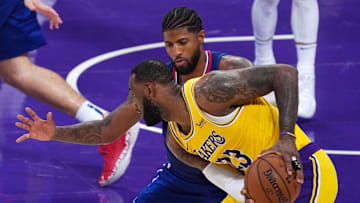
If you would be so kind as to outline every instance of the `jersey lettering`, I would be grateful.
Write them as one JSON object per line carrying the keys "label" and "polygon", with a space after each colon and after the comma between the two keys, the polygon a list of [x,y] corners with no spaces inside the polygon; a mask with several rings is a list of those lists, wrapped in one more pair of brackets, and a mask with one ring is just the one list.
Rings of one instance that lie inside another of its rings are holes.
{"label": "jersey lettering", "polygon": [[225,138],[222,136],[216,133],[217,132],[213,130],[211,133],[200,147],[200,149],[195,151],[199,154],[199,156],[204,159],[209,160],[209,159],[215,151],[219,145],[223,145],[225,142]]}
{"label": "jersey lettering", "polygon": [[224,157],[220,157],[215,161],[219,163],[230,164],[235,168],[243,175],[245,174],[245,170],[249,167],[252,162],[251,158],[245,154],[241,153],[241,151],[239,150],[231,149],[233,150],[227,149],[221,154],[226,156]]}

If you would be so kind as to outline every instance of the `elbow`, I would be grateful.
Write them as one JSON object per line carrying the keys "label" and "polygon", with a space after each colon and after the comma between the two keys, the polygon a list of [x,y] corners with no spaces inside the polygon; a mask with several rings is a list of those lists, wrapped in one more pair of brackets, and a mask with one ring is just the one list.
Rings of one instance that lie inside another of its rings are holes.
{"label": "elbow", "polygon": [[[103,137],[102,144],[100,145],[105,145],[110,144],[114,142],[119,138],[122,136],[117,136],[106,135]],[[125,135],[121,135],[123,136]]]}
{"label": "elbow", "polygon": [[251,61],[245,58],[242,58],[242,60],[245,68],[246,67],[253,67],[254,65]]}
{"label": "elbow", "polygon": [[281,78],[287,78],[291,80],[292,81],[296,81],[297,83],[298,79],[298,72],[296,68],[290,65],[286,64],[279,64],[279,66]]}

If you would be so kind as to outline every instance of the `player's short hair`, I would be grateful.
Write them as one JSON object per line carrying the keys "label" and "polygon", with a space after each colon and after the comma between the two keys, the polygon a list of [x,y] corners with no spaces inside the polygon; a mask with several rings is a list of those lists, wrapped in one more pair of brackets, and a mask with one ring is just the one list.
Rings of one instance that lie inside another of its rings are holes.
{"label": "player's short hair", "polygon": [[187,28],[188,31],[196,33],[202,30],[203,30],[202,23],[202,21],[199,15],[197,14],[195,10],[185,7],[176,7],[171,10],[165,15],[163,20],[162,23],[162,32],[175,29]]}
{"label": "player's short hair", "polygon": [[131,70],[131,74],[135,74],[135,82],[157,82],[161,84],[168,84],[172,82],[173,80],[172,74],[170,70],[166,64],[160,60],[154,59],[149,59],[144,61],[136,66]]}

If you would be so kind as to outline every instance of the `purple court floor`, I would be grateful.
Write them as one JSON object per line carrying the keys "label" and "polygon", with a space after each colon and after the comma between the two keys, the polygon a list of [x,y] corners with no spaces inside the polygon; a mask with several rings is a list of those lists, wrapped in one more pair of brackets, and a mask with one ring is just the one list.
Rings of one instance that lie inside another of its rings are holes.
{"label": "purple court floor", "polygon": [[[208,41],[205,45],[206,49],[222,51],[254,60],[254,50],[253,41],[246,36],[252,36],[250,12],[252,0],[238,1],[199,0],[115,1],[61,0],[54,5],[62,17],[64,22],[60,30],[50,31],[46,22],[42,27],[49,44],[33,54],[37,64],[52,69],[66,78],[70,71],[85,61],[106,53],[113,52],[112,56],[104,55],[89,65],[82,65],[83,71],[73,73],[69,82],[90,100],[108,110],[112,110],[124,101],[127,94],[129,70],[142,60],[150,58],[168,60],[165,49],[158,43],[162,41],[161,22],[163,15],[173,7],[185,5],[198,11],[202,18]],[[134,151],[131,163],[124,176],[110,187],[102,188],[96,183],[103,166],[102,158],[97,151],[97,146],[87,146],[53,142],[41,142],[29,140],[19,144],[14,140],[24,132],[14,126],[17,113],[24,113],[24,107],[31,106],[44,118],[47,111],[52,111],[57,125],[74,124],[76,120],[57,110],[32,98],[1,82],[0,87],[0,203],[37,202],[77,202],[102,203],[106,202],[129,203],[154,177],[156,171],[166,160],[162,137],[159,133],[145,129],[141,130]],[[316,66],[316,97],[318,106],[316,114],[312,120],[299,120],[300,124],[311,138],[329,153],[337,169],[339,181],[339,190],[337,202],[341,203],[360,202],[360,177],[358,171],[360,167],[360,84],[359,80],[360,74],[360,0],[319,0],[320,16],[318,47]],[[290,17],[291,1],[280,1],[279,10],[279,18],[276,33],[280,39],[274,41],[274,51],[278,63],[296,64],[296,53],[291,34]]]}

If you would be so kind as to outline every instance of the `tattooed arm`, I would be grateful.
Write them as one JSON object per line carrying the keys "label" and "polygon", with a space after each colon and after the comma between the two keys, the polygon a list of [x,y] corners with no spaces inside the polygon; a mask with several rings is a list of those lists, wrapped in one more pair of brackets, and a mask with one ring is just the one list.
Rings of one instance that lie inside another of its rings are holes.
{"label": "tattooed arm", "polygon": [[26,110],[30,115],[33,118],[31,119],[18,114],[18,119],[24,123],[17,122],[15,125],[30,132],[18,138],[17,143],[29,138],[40,140],[42,141],[53,140],[64,142],[93,145],[98,144],[106,144],[111,143],[126,132],[131,126],[141,119],[141,114],[138,113],[137,107],[132,100],[132,96],[129,94],[127,101],[121,105],[103,120],[93,121],[67,126],[55,126],[51,113],[48,113],[47,120],[41,120],[34,111],[27,107]]}
{"label": "tattooed arm", "polygon": [[291,66],[282,64],[275,64],[277,65],[261,66],[236,70],[222,71],[214,71],[209,73],[198,82],[195,87],[195,93],[198,104],[207,112],[211,114],[220,116],[225,115],[233,110],[234,107],[247,103],[253,99],[264,95],[274,90],[276,95],[279,110],[280,126],[280,131],[285,131],[294,132],[295,123],[297,118],[298,93],[297,80],[297,70]]}
{"label": "tattooed arm", "polygon": [[[294,133],[295,126],[297,118],[298,100],[298,81],[297,70],[293,67],[289,65],[279,64],[273,65],[261,66],[236,70],[222,71],[214,71],[201,78],[195,87],[195,93],[196,101],[202,109],[211,114],[221,116],[228,114],[236,107],[246,103],[257,97],[262,96],[274,90],[279,110],[279,122],[280,132],[287,132]],[[291,160],[294,155],[300,161],[300,157],[296,148],[294,137],[287,133],[279,136],[278,142],[269,149],[262,152],[261,156],[270,153],[277,152],[281,154],[286,162],[288,173],[291,174],[295,172],[300,184],[303,180],[303,175],[302,170],[294,170],[291,164]]]}

